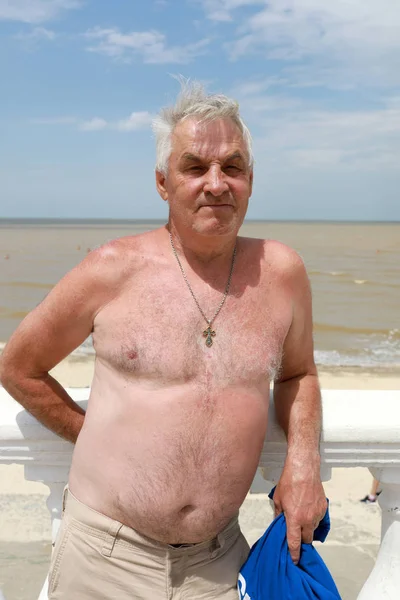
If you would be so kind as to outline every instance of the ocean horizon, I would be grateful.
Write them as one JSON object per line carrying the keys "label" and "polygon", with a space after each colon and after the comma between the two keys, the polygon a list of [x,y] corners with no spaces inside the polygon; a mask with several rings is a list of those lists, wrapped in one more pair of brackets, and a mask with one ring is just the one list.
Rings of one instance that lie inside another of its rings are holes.
{"label": "ocean horizon", "polygon": [[[81,223],[86,224],[130,224],[165,223],[168,219],[156,218],[141,219],[129,218],[100,218],[96,219],[92,218],[48,217],[0,217],[0,227],[5,225],[54,224],[63,223],[72,225]],[[400,224],[400,221],[386,220],[360,220],[336,219],[334,220],[328,219],[246,219],[244,224],[259,223],[272,223],[281,224],[286,223],[291,224],[295,223],[314,224],[343,224],[388,225],[395,225]]]}

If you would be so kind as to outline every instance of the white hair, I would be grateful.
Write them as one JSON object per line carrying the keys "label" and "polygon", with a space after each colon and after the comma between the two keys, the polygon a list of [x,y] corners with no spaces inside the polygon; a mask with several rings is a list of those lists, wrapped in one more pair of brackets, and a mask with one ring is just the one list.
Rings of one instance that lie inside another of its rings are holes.
{"label": "white hair", "polygon": [[252,140],[250,132],[239,114],[239,104],[225,95],[217,94],[207,94],[202,84],[196,81],[181,80],[181,91],[174,106],[165,107],[160,112],[158,116],[153,119],[152,127],[156,138],[156,170],[166,175],[168,171],[168,164],[172,148],[172,133],[179,122],[191,117],[198,118],[201,123],[223,118],[230,118],[237,126],[243,136],[249,159],[249,166],[253,166]]}

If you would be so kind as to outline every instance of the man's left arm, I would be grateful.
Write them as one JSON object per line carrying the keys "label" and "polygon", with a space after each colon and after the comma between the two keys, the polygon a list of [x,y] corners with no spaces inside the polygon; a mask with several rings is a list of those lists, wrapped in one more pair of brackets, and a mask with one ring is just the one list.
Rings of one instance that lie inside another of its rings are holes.
{"label": "man's left arm", "polygon": [[306,271],[300,257],[294,255],[286,284],[292,299],[292,321],[283,348],[282,368],[274,385],[274,403],[278,422],[283,429],[287,439],[287,454],[283,471],[274,495],[275,515],[284,512],[287,525],[287,536],[289,548],[293,560],[297,565],[300,555],[301,542],[312,543],[313,533],[326,511],[327,503],[320,477],[320,455],[319,450],[322,414],[320,388],[313,353],[312,303],[310,286]]}

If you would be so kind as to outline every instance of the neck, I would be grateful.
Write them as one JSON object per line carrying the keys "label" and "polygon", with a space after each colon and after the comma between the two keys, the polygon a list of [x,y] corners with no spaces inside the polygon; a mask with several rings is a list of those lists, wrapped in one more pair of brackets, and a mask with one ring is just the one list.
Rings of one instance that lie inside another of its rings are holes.
{"label": "neck", "polygon": [[177,251],[185,256],[187,262],[191,263],[195,262],[205,265],[222,262],[228,259],[232,259],[233,252],[237,242],[237,231],[228,235],[220,235],[212,236],[196,235],[191,231],[183,231],[175,226],[170,220],[166,228],[172,237],[173,243]]}

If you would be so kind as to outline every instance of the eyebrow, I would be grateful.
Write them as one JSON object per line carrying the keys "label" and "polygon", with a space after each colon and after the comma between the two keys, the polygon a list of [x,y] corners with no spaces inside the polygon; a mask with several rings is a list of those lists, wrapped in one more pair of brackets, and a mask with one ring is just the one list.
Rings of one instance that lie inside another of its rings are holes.
{"label": "eyebrow", "polygon": [[225,160],[225,162],[231,161],[232,160],[239,159],[244,161],[245,160],[244,157],[241,152],[237,151],[232,154],[228,156]]}
{"label": "eyebrow", "polygon": [[190,161],[201,161],[201,158],[191,153],[184,153],[181,158],[181,160]]}
{"label": "eyebrow", "polygon": [[[203,162],[202,158],[194,154],[190,153],[184,153],[181,158],[181,160],[188,161]],[[229,161],[239,159],[244,161],[245,160],[241,152],[237,151],[225,158],[223,162],[225,163]]]}

